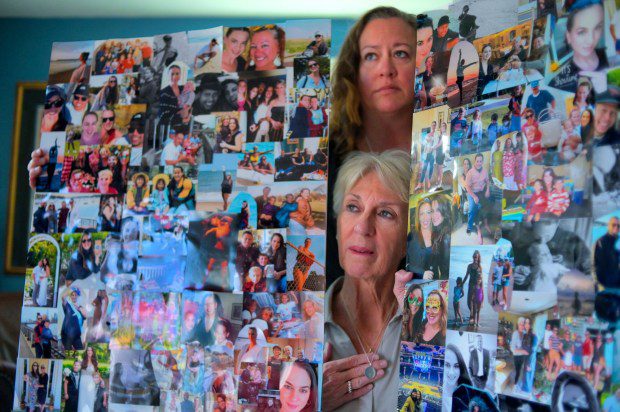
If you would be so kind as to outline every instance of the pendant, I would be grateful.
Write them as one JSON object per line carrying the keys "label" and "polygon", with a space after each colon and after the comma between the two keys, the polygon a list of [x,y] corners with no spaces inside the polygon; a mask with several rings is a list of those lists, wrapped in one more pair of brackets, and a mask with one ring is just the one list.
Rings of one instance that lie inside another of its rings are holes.
{"label": "pendant", "polygon": [[376,375],[376,369],[370,365],[364,371],[365,376],[369,379],[373,379]]}

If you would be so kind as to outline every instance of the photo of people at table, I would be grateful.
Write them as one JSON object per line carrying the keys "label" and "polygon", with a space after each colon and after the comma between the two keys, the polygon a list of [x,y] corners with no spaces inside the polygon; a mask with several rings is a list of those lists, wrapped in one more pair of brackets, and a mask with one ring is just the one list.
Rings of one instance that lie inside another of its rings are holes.
{"label": "photo of people at table", "polygon": [[452,245],[471,245],[494,244],[501,236],[500,222],[501,218],[501,205],[502,191],[493,182],[490,166],[491,152],[485,152],[455,158],[455,174],[453,194],[453,203],[456,207],[451,239]]}

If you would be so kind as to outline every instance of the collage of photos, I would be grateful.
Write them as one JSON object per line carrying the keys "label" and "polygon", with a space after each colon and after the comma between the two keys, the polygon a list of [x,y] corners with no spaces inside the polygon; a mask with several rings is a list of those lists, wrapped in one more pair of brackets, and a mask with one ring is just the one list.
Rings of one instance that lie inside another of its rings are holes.
{"label": "collage of photos", "polygon": [[[619,377],[612,365],[618,365],[619,348],[617,331],[620,278],[617,240],[620,232],[618,181],[620,74],[615,30],[620,4],[611,0],[581,1],[462,1],[452,3],[447,10],[433,10],[418,16],[414,112],[412,120],[412,177],[410,186],[407,270],[415,274],[404,300],[398,411],[594,410],[609,411],[618,410]],[[440,338],[418,331],[433,324],[432,308],[436,302],[442,326]]]}
{"label": "collage of photos", "polygon": [[[259,26],[222,27],[148,37],[54,44],[41,130],[42,171],[37,180],[30,235],[19,354],[20,373],[14,410],[54,409],[67,411],[140,410],[278,410],[284,404],[299,403],[299,411],[320,409],[319,373],[323,349],[323,295],[325,288],[325,250],[331,30],[331,20],[302,20]],[[298,402],[299,391],[305,392],[305,402]]]}

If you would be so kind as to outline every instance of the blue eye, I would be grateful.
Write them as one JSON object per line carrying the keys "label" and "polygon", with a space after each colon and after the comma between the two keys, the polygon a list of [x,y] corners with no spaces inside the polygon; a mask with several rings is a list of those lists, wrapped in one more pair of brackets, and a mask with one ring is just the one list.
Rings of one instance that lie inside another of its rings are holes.
{"label": "blue eye", "polygon": [[403,50],[399,50],[394,53],[395,56],[401,58],[405,58],[409,57],[409,53]]}
{"label": "blue eye", "polygon": [[367,53],[369,54],[364,55],[364,60],[370,61],[372,60],[376,60],[377,58],[377,57],[376,53]]}
{"label": "blue eye", "polygon": [[357,206],[352,204],[349,204],[345,206],[346,210],[350,212],[355,212],[359,210]]}

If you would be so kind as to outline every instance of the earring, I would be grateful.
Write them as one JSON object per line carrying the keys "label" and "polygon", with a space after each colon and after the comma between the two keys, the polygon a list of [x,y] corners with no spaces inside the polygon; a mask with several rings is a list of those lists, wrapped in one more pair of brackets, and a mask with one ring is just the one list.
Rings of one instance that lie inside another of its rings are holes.
{"label": "earring", "polygon": [[251,60],[250,61],[249,66],[255,66],[255,63],[253,59]]}
{"label": "earring", "polygon": [[282,63],[280,58],[281,57],[277,56],[276,57],[274,60],[274,64],[276,67],[280,67]]}

